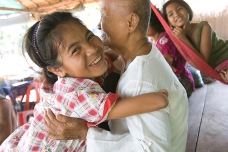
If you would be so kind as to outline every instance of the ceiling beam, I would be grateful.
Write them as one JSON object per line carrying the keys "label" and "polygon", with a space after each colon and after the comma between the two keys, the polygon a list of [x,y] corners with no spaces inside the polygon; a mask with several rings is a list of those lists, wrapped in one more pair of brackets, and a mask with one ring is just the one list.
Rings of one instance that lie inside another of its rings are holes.
{"label": "ceiling beam", "polygon": [[70,4],[75,3],[77,3],[81,1],[79,0],[67,0],[59,2],[46,5],[40,6],[39,9],[47,9],[51,7],[56,7],[56,6],[69,4],[72,3]]}
{"label": "ceiling beam", "polygon": [[63,1],[55,3],[45,5],[41,6],[37,6],[36,8],[30,8],[32,9],[27,8],[23,9],[12,8],[0,7],[0,11],[8,11],[21,12],[32,13],[45,14],[50,13],[54,11],[62,10],[67,9],[73,9],[71,8],[66,8],[70,6],[70,7],[74,7],[80,3],[91,3],[101,1],[99,0],[90,1],[82,0],[63,0]]}
{"label": "ceiling beam", "polygon": [[10,8],[0,7],[0,10],[3,11],[13,11],[20,12],[33,13],[44,13],[42,11],[33,9],[22,9]]}

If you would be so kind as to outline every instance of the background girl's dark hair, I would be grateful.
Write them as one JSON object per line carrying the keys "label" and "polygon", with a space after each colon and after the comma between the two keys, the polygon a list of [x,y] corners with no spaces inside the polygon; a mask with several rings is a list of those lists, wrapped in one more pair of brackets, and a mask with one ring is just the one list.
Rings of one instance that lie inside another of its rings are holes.
{"label": "background girl's dark hair", "polygon": [[[38,66],[42,68],[43,69],[43,73],[45,77],[49,83],[54,84],[57,80],[57,76],[47,70],[47,67],[57,67],[62,65],[61,61],[57,61],[58,53],[58,48],[60,45],[64,45],[64,41],[62,35],[63,30],[64,32],[64,26],[62,25],[65,25],[70,22],[75,22],[75,23],[84,25],[81,20],[80,20],[72,15],[71,13],[67,12],[57,12],[50,14],[46,15],[42,18],[40,22],[36,22],[32,27],[30,27],[24,37],[22,47],[22,51],[25,58],[26,51],[27,52],[32,61]],[[37,49],[39,54],[37,54],[35,49],[33,46],[33,36],[35,36],[35,41]],[[36,35],[34,31],[37,27],[38,25],[38,29]]]}
{"label": "background girl's dark hair", "polygon": [[168,5],[174,2],[178,3],[186,9],[189,14],[189,21],[191,21],[193,17],[193,12],[190,6],[183,0],[170,0],[166,2],[163,6],[163,11],[162,11],[164,19],[165,19],[167,23],[168,21],[168,17],[167,16],[166,9]]}
{"label": "background girl's dark hair", "polygon": [[[150,24],[149,25],[153,27],[155,30],[156,31],[159,33],[161,33],[165,31],[164,27],[163,26],[160,21],[152,9],[151,11]],[[155,8],[158,10],[159,13],[161,11],[157,8]]]}

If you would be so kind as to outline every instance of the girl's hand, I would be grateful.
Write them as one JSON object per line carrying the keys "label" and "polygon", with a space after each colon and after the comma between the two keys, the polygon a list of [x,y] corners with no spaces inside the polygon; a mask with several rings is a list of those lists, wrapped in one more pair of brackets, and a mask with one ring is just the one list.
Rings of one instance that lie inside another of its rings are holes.
{"label": "girl's hand", "polygon": [[177,70],[174,66],[170,66],[173,72],[175,73]]}
{"label": "girl's hand", "polygon": [[228,82],[228,68],[226,69],[224,69],[219,72],[220,76],[222,77],[225,82]]}
{"label": "girl's hand", "polygon": [[163,55],[166,61],[167,61],[171,68],[173,72],[176,72],[177,70],[173,65],[172,67],[173,61],[174,60],[172,56],[165,54],[167,55]]}
{"label": "girl's hand", "polygon": [[172,32],[172,34],[181,40],[188,38],[186,36],[185,30],[183,27],[183,29],[179,27],[175,27]]}

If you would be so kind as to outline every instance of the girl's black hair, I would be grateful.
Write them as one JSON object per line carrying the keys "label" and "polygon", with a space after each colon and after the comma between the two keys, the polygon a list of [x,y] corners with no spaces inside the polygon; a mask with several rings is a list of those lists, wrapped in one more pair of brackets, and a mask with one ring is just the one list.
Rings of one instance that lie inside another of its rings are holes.
{"label": "girl's black hair", "polygon": [[60,45],[64,45],[64,41],[62,35],[63,34],[65,25],[70,22],[74,22],[78,24],[84,25],[81,20],[80,20],[72,15],[71,13],[67,12],[54,12],[54,13],[46,15],[40,20],[42,21],[37,22],[31,27],[28,30],[24,37],[22,46],[22,50],[24,57],[26,53],[26,52],[34,63],[38,66],[43,69],[43,73],[45,77],[49,83],[54,84],[57,80],[57,75],[56,75],[52,73],[47,70],[47,67],[52,67],[61,66],[61,62],[57,61],[58,53],[58,48]]}
{"label": "girl's black hair", "polygon": [[[158,31],[156,32],[161,33],[165,31],[164,27],[163,26],[160,21],[156,15],[153,10],[151,10],[150,25],[151,26],[156,30],[154,31]],[[160,10],[157,8],[156,8],[158,11],[160,14]]]}
{"label": "girl's black hair", "polygon": [[193,17],[193,12],[190,6],[183,0],[170,0],[166,2],[163,6],[163,11],[162,11],[164,19],[165,19],[167,23],[168,21],[168,19],[166,11],[167,6],[172,3],[175,2],[179,4],[185,8],[189,14],[189,21],[191,21]]}

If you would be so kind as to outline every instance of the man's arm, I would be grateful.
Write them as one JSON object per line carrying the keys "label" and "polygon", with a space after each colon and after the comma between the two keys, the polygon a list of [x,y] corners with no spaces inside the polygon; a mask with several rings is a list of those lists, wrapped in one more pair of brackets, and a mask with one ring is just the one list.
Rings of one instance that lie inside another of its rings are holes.
{"label": "man's arm", "polygon": [[130,133],[126,133],[122,135],[113,134],[110,132],[97,127],[92,127],[88,128],[86,124],[86,121],[79,118],[73,118],[65,116],[60,114],[56,116],[54,115],[50,109],[48,109],[45,114],[44,124],[48,133],[48,136],[53,139],[60,140],[84,139],[86,139],[87,143],[87,152],[98,152],[96,151],[102,152],[113,151],[124,152],[128,151],[135,152],[144,152],[144,150],[140,143],[137,139],[133,138],[131,134]]}

